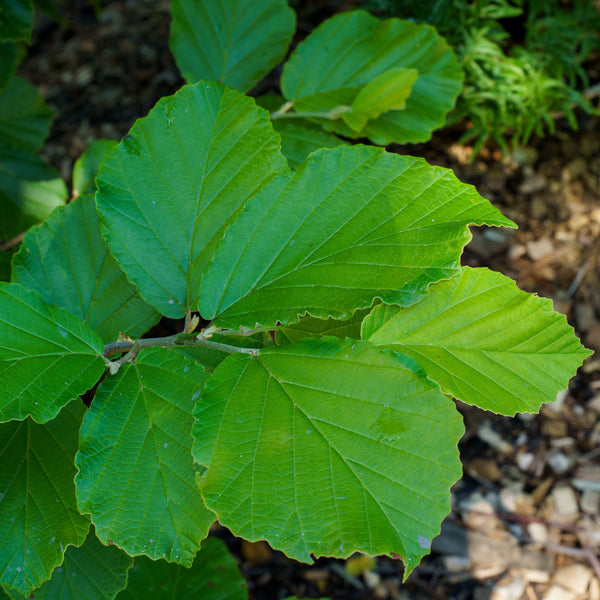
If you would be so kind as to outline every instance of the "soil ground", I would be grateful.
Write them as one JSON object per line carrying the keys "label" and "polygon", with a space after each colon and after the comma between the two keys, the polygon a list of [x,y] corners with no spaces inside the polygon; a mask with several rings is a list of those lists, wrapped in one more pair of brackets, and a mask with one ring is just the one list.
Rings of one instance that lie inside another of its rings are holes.
{"label": "soil ground", "polygon": [[[461,405],[467,432],[460,444],[465,476],[454,486],[453,507],[430,555],[403,585],[401,562],[384,556],[367,565],[353,563],[359,574],[351,574],[343,561],[320,559],[312,567],[292,561],[262,543],[248,545],[221,528],[213,532],[227,541],[249,583],[251,599],[276,599],[294,595],[302,598],[424,600],[600,600],[600,296],[600,120],[581,116],[579,131],[573,132],[559,119],[556,134],[506,156],[489,147],[470,163],[470,148],[455,145],[462,129],[442,130],[428,144],[388,149],[425,157],[429,162],[451,168],[461,180],[468,182],[518,224],[520,230],[476,229],[464,256],[465,264],[490,267],[514,278],[522,289],[552,298],[556,309],[564,313],[586,345],[596,351],[554,404],[544,406],[539,414],[506,418]],[[183,83],[168,48],[169,1],[129,0],[105,3],[97,16],[85,2],[73,2],[63,28],[47,18],[38,19],[32,47],[18,72],[38,86],[58,115],[43,156],[69,182],[73,163],[94,138],[121,139],[137,117],[144,116],[160,97],[175,92]],[[301,13],[299,32],[306,33],[314,24],[352,2],[311,2]],[[262,94],[276,80],[275,76],[260,88]],[[589,72],[592,79],[599,80],[600,72]]]}

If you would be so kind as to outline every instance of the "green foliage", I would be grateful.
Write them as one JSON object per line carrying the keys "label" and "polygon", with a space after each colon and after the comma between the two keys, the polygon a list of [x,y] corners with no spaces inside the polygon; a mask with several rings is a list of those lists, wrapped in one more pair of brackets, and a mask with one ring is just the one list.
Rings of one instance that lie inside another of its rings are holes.
{"label": "green foliage", "polygon": [[[456,51],[465,73],[465,85],[451,120],[465,118],[471,121],[473,127],[461,138],[461,144],[473,139],[475,154],[490,137],[507,150],[507,135],[512,145],[526,144],[533,133],[542,137],[546,131],[554,132],[555,114],[564,114],[572,128],[577,129],[576,108],[593,115],[598,112],[587,97],[585,88],[590,84],[583,64],[592,52],[600,48],[600,42],[597,33],[600,28],[600,14],[594,3],[587,0],[574,0],[566,3],[559,0],[486,0],[475,2],[467,0],[402,0],[391,2],[387,0],[370,0],[364,7],[388,15],[395,15],[435,26]],[[525,28],[523,38],[510,33],[512,23]]]}
{"label": "green foliage", "polygon": [[[91,146],[74,168],[77,198],[28,231],[13,261],[12,283],[0,282],[0,583],[10,598],[171,598],[245,599],[248,591],[222,543],[205,537],[216,519],[247,540],[262,540],[302,561],[322,555],[345,557],[355,552],[401,554],[408,575],[427,553],[450,506],[450,488],[461,474],[457,445],[464,428],[450,396],[505,414],[535,410],[554,399],[587,355],[563,317],[552,312],[549,301],[520,292],[509,279],[486,270],[461,268],[460,257],[472,224],[513,227],[514,223],[448,170],[377,148],[346,143],[333,133],[380,141],[426,139],[452,106],[462,79],[455,57],[431,27],[396,20],[380,21],[361,11],[336,16],[307,37],[284,66],[281,104],[271,115],[251,99],[219,82],[199,81],[162,100],[116,145],[104,141]],[[26,144],[0,156],[2,236],[47,215],[13,200],[24,188],[35,207],[41,191],[24,183],[24,167],[44,137],[42,116],[36,125],[3,130]],[[226,2],[195,3],[231,34],[221,78],[247,88],[271,68],[276,51],[256,55],[257,38],[248,34],[248,53],[238,47],[247,20]],[[175,335],[144,336],[160,316],[185,320]],[[337,63],[316,59],[320,51],[338,52],[354,45]],[[30,116],[45,112],[29,89],[24,95]],[[173,25],[171,46],[183,53],[185,33]],[[261,98],[271,111],[274,98]]]}

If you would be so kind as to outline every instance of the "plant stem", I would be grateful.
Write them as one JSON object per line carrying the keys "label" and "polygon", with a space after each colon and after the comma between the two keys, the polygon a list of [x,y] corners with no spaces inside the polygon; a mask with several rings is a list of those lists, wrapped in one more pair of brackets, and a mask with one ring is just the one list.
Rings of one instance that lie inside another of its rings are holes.
{"label": "plant stem", "polygon": [[176,335],[159,338],[144,338],[133,341],[119,341],[105,345],[103,356],[106,358],[117,353],[128,352],[137,346],[137,350],[156,346],[163,347],[183,346],[202,347],[221,351],[229,353],[245,353],[255,355],[259,353],[258,349],[238,347],[211,341],[198,336],[188,337],[181,337]]}

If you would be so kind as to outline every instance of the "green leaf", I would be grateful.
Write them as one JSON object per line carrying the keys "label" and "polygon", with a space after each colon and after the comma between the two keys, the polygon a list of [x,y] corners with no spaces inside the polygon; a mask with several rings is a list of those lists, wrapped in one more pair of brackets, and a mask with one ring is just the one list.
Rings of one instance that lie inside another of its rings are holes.
{"label": "green leaf", "polygon": [[312,554],[345,557],[358,550],[372,555],[395,552],[402,555],[409,573],[429,550],[430,540],[439,533],[441,521],[450,509],[449,489],[462,473],[456,444],[463,432],[462,419],[451,402],[410,357],[379,349],[363,342],[326,338],[318,340],[308,338],[285,348],[263,351],[256,357],[237,354],[226,359],[209,379],[196,411],[194,454],[196,461],[209,467],[201,490],[207,506],[216,512],[220,522],[235,534],[253,541],[263,539],[293,558],[309,562]]}
{"label": "green leaf", "polygon": [[39,292],[45,302],[65,309],[86,323],[100,335],[105,343],[113,342],[121,332],[137,339],[158,321],[159,316],[155,309],[143,301],[134,285],[130,283],[113,258],[101,233],[94,199],[91,195],[78,198],[66,206],[57,208],[50,217],[37,227],[31,229],[25,236],[20,250],[13,260],[13,281]]}
{"label": "green leaf", "polygon": [[0,42],[0,91],[9,83],[17,66],[19,55],[19,50],[17,44],[13,42]]}
{"label": "green leaf", "polygon": [[418,76],[417,69],[396,68],[385,71],[363,87],[354,99],[351,106],[352,111],[342,114],[343,121],[356,132],[360,132],[365,126],[368,120],[375,119],[384,113],[393,110],[400,110],[405,108],[407,99]]}
{"label": "green leaf", "polygon": [[406,305],[419,301],[431,282],[450,277],[457,272],[462,248],[470,238],[468,224],[515,225],[477,194],[472,186],[460,183],[450,170],[430,166],[422,159],[386,153],[382,149],[357,145],[315,152],[296,173],[276,180],[250,200],[228,229],[203,277],[199,309],[202,315],[222,327],[288,324],[307,312],[318,318],[348,318],[354,310],[369,307],[377,296],[385,302]]}
{"label": "green leaf", "polygon": [[40,149],[49,133],[54,116],[54,112],[45,102],[44,98],[30,82],[20,77],[13,77],[0,93],[0,141],[5,144],[17,147],[30,152],[35,152]]}
{"label": "green leaf", "polygon": [[350,106],[363,88],[390,69],[402,68],[418,70],[418,76],[403,111],[392,110],[371,121],[358,133],[341,121],[318,120],[323,127],[349,137],[367,137],[378,144],[417,142],[427,141],[431,136],[431,132],[444,124],[445,116],[453,106],[462,88],[463,73],[451,49],[432,27],[396,19],[380,20],[363,11],[354,11],[340,14],[328,19],[299,44],[283,68],[281,86],[284,97],[300,112],[327,112],[338,106]]}
{"label": "green leaf", "polygon": [[301,318],[298,322],[290,325],[277,328],[276,333],[277,346],[285,345],[293,343],[307,337],[315,337],[334,336],[340,338],[345,338],[360,339],[361,324],[366,315],[370,313],[370,309],[358,310],[348,319],[344,320],[338,320],[331,318],[325,320],[319,319],[309,316]]}
{"label": "green leaf", "polygon": [[83,421],[80,433],[80,448],[75,461],[79,471],[76,478],[78,504],[82,513],[90,513],[99,539],[106,544],[114,543],[131,555],[144,554],[153,559],[162,558],[189,566],[215,517],[204,506],[196,484],[191,448],[192,409],[207,376],[203,368],[182,355],[160,348],[152,348],[139,353],[135,363],[126,363],[115,376],[107,377],[98,388],[93,402]]}
{"label": "green leaf", "polygon": [[36,422],[41,423],[53,419],[64,405],[93,386],[101,376],[105,367],[102,355],[104,348],[102,341],[94,331],[67,311],[44,303],[37,292],[25,289],[20,284],[0,282],[0,380],[0,422],[31,416]]}
{"label": "green leaf", "polygon": [[592,353],[581,345],[563,316],[553,311],[551,300],[528,294],[518,289],[514,282],[499,273],[465,267],[456,278],[434,284],[425,300],[408,308],[377,306],[363,324],[363,337],[372,343],[384,345],[412,356],[446,392],[467,403],[502,414],[513,415],[517,412],[537,412],[542,403],[554,401],[558,392],[568,387],[568,382],[584,359]]}
{"label": "green leaf", "polygon": [[9,281],[11,276],[11,262],[13,257],[14,251],[14,247],[9,249],[0,251],[0,281]]}
{"label": "green leaf", "polygon": [[231,555],[222,541],[210,537],[202,542],[202,546],[195,558],[191,568],[187,569],[179,565],[170,564],[161,560],[154,562],[145,557],[136,557],[134,566],[129,573],[129,583],[126,589],[117,596],[117,600],[247,600],[248,596],[246,584],[240,573],[235,560]]}
{"label": "green leaf", "polygon": [[89,529],[89,519],[77,511],[73,479],[76,471],[73,462],[78,440],[78,430],[85,408],[78,399],[66,406],[55,419],[42,426],[28,419],[0,424],[0,540],[0,584],[27,596],[32,590],[51,577],[52,570],[63,562],[64,552],[69,545],[81,545]]}
{"label": "green leaf", "polygon": [[75,197],[85,194],[92,194],[96,191],[95,176],[96,178],[101,163],[104,159],[109,151],[115,147],[117,142],[113,140],[103,139],[99,139],[90,143],[83,154],[75,162],[73,170],[73,194]]}
{"label": "green leaf", "polygon": [[32,225],[46,218],[56,206],[63,205],[67,197],[66,185],[55,170],[49,167],[35,154],[4,144],[0,141],[0,239],[8,239],[26,230]]}
{"label": "green leaf", "polygon": [[193,83],[201,79],[223,83],[246,92],[260,80],[285,57],[286,52],[295,30],[296,21],[294,12],[288,6],[286,0],[264,0],[259,3],[249,0],[173,0],[171,9],[172,21],[170,36],[170,47],[179,68],[188,83]]}
{"label": "green leaf", "polygon": [[31,0],[3,0],[0,10],[0,41],[16,41],[23,40],[27,42],[30,41],[33,22],[33,5]]}
{"label": "green leaf", "polygon": [[106,158],[98,174],[96,200],[109,245],[120,266],[138,287],[142,296],[166,316],[178,319],[197,303],[201,276],[228,223],[250,197],[275,176],[288,168],[286,160],[279,152],[279,137],[272,129],[266,111],[255,106],[253,100],[219,84],[201,82],[193,86],[185,86],[173,96],[161,99],[147,117],[136,122],[128,135]]}
{"label": "green leaf", "polygon": [[[112,600],[118,592],[127,585],[127,574],[134,561],[128,555],[114,546],[103,546],[91,531],[84,543],[79,547],[70,546],[66,551],[63,564],[55,569],[50,580],[46,582],[31,595],[37,600]],[[9,591],[10,600],[23,600],[24,596]]]}

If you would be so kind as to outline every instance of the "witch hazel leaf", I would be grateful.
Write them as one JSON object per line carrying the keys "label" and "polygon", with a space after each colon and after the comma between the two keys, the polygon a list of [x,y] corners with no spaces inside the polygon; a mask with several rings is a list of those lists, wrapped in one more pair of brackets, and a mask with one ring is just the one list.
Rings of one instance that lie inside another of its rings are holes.
{"label": "witch hazel leaf", "polygon": [[117,600],[191,600],[195,599],[210,600],[248,600],[247,585],[240,572],[235,559],[220,539],[209,537],[203,542],[190,568],[160,560],[153,561],[144,556],[136,557],[134,567],[129,571],[128,587],[116,596]]}
{"label": "witch hazel leaf", "polygon": [[382,149],[357,145],[315,152],[297,172],[277,179],[252,198],[230,226],[203,276],[199,310],[206,319],[215,319],[216,326],[238,328],[292,323],[307,312],[318,319],[346,319],[357,309],[370,307],[375,297],[392,304],[408,305],[421,299],[430,283],[455,275],[460,267],[459,260],[463,247],[470,239],[469,224],[515,226],[469,185],[459,182],[450,170],[431,166],[422,159],[387,153]]}
{"label": "witch hazel leaf", "polygon": [[372,343],[385,346],[412,356],[446,392],[467,403],[502,414],[513,415],[517,412],[536,412],[542,403],[554,401],[558,392],[566,387],[575,370],[592,352],[582,346],[564,316],[553,311],[551,300],[528,294],[518,289],[515,283],[501,274],[484,269],[464,267],[455,278],[434,284],[423,301],[408,308],[380,305],[364,320],[361,335]]}
{"label": "witch hazel leaf", "polygon": [[0,422],[30,416],[39,423],[53,419],[64,405],[93,386],[104,372],[105,365],[102,355],[104,348],[101,338],[87,325],[65,310],[45,303],[37,292],[25,288],[19,284],[0,282]]}
{"label": "witch hazel leaf", "polygon": [[75,479],[79,509],[90,514],[98,537],[105,544],[114,543],[131,555],[144,554],[155,560],[161,558],[189,566],[215,517],[206,509],[196,485],[191,448],[192,410],[207,376],[202,366],[177,353],[160,347],[141,351],[135,362],[122,366],[116,375],[106,378],[101,384],[81,426],[79,451],[76,457],[76,465],[79,471]]}
{"label": "witch hazel leaf", "polygon": [[[133,559],[115,546],[106,546],[100,543],[92,531],[80,547],[69,546],[66,550],[63,563],[53,571],[51,579],[35,590],[32,596],[37,600],[112,600],[118,592],[127,586],[128,573],[133,563]],[[13,600],[25,600],[25,596],[9,591],[9,597]]]}
{"label": "witch hazel leaf", "polygon": [[31,592],[51,577],[53,569],[63,562],[63,556],[69,545],[79,546],[84,541],[89,528],[89,518],[80,514],[77,510],[73,480],[75,469],[73,462],[78,443],[78,430],[85,408],[78,399],[63,408],[56,418],[43,425],[28,419],[0,424],[0,537],[3,541],[0,547],[0,585],[28,597]]}
{"label": "witch hazel leaf", "polygon": [[343,121],[356,132],[360,132],[370,119],[374,119],[391,110],[400,110],[405,108],[407,99],[418,76],[417,69],[395,68],[384,72],[362,88],[352,103],[350,111],[342,114]]}
{"label": "witch hazel leaf", "polygon": [[440,523],[450,509],[450,487],[462,473],[456,444],[463,433],[462,420],[452,403],[410,357],[379,349],[364,342],[334,338],[306,339],[287,347],[263,351],[257,356],[235,354],[219,365],[209,380],[196,409],[194,454],[196,461],[209,466],[201,491],[207,505],[234,534],[253,541],[263,539],[295,559],[310,562],[311,554],[344,557],[358,551],[372,555],[400,553],[409,573],[429,550],[430,540],[439,533]]}
{"label": "witch hazel leaf", "polygon": [[222,236],[226,226],[247,200],[274,177],[288,169],[287,162],[279,150],[280,142],[269,121],[267,112],[255,105],[253,100],[225,86],[213,83],[201,82],[195,85],[185,86],[173,96],[161,99],[145,118],[138,120],[124,139],[105,159],[96,180],[97,187],[96,200],[105,236],[119,265],[139,290],[142,297],[167,317],[180,318],[196,305],[200,292],[200,278]]}
{"label": "witch hazel leaf", "polygon": [[453,51],[432,27],[398,19],[378,19],[363,10],[345,12],[328,19],[298,45],[284,66],[281,81],[281,87],[284,98],[292,103],[296,112],[326,113],[341,106],[350,106],[364,88],[381,77],[380,83],[384,83],[388,71],[399,68],[418,70],[418,76],[411,89],[404,110],[388,110],[370,121],[359,131],[347,125],[344,119],[331,120],[323,118],[315,119],[324,128],[350,138],[367,137],[377,144],[424,142],[430,139],[433,130],[443,125],[446,115],[453,107],[462,87],[463,73]]}
{"label": "witch hazel leaf", "polygon": [[154,308],[142,300],[136,287],[129,281],[112,256],[101,232],[93,196],[87,195],[76,199],[67,205],[57,209],[42,224],[26,233],[20,250],[13,259],[12,272],[12,281],[39,292],[45,302],[65,309],[86,323],[100,335],[105,343],[113,342],[121,332],[135,338],[149,330],[158,320],[160,316]]}
{"label": "witch hazel leaf", "polygon": [[294,11],[290,8],[285,0],[263,0],[259,3],[252,0],[174,0],[171,7],[172,20],[169,44],[176,61],[187,83],[193,83],[201,79],[221,82],[241,91],[247,91],[283,59],[294,33],[296,22]]}

